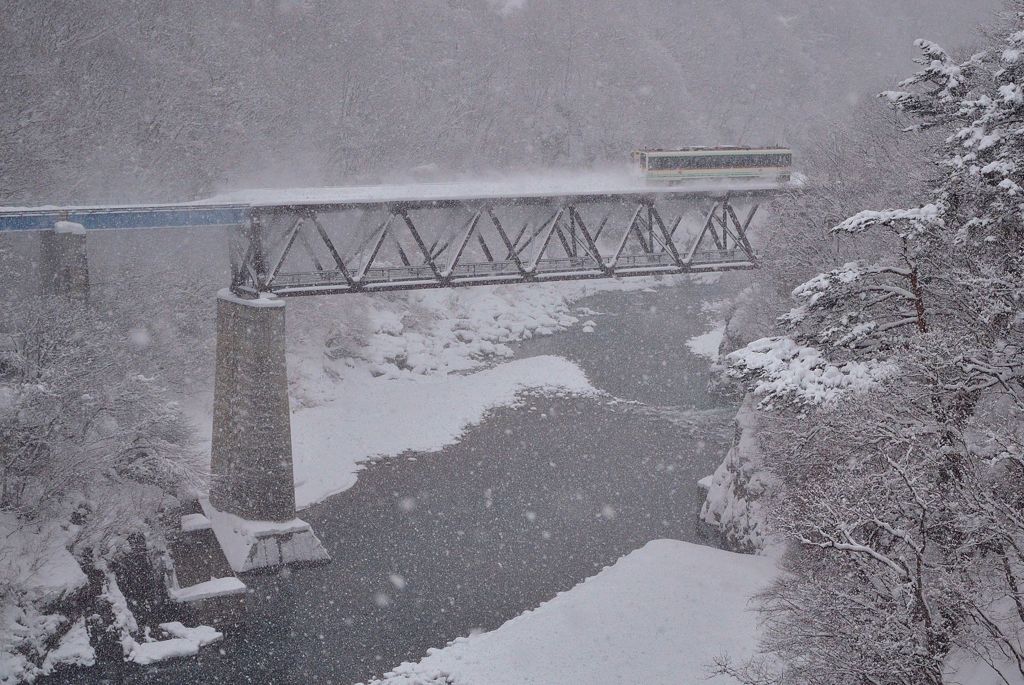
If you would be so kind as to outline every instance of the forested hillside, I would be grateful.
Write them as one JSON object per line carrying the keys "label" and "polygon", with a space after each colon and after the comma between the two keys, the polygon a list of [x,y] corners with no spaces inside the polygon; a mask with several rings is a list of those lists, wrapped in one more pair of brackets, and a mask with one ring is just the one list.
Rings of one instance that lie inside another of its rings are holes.
{"label": "forested hillside", "polygon": [[30,0],[6,2],[0,32],[0,204],[190,199],[228,188],[274,185],[317,185],[372,181],[384,177],[446,175],[528,168],[623,163],[631,147],[704,143],[787,143],[797,148],[899,72],[914,38],[927,34],[954,46],[966,41],[985,8],[996,1],[920,0],[848,2],[641,0],[626,5],[612,0],[489,2],[484,0],[352,1],[303,0],[163,3],[152,0],[39,4]]}

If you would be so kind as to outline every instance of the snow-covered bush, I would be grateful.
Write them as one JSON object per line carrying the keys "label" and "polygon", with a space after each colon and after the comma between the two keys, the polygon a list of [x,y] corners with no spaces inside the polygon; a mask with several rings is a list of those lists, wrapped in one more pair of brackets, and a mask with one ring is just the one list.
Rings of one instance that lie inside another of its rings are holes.
{"label": "snow-covered bush", "polygon": [[0,411],[0,509],[28,516],[48,516],[54,508],[75,507],[93,483],[137,483],[153,485],[170,493],[197,483],[197,461],[188,448],[191,432],[174,403],[165,398],[161,386],[134,363],[130,334],[113,326],[106,313],[70,299],[39,297],[6,304],[0,365],[6,401]]}

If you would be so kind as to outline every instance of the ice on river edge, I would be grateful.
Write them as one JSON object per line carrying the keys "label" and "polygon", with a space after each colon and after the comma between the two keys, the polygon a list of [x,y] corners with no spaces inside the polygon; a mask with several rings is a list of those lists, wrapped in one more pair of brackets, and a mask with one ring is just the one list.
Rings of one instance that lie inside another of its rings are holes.
{"label": "ice on river edge", "polygon": [[[293,454],[298,508],[303,508],[353,486],[363,462],[411,451],[435,451],[457,442],[467,428],[480,422],[488,411],[515,403],[520,396],[532,392],[593,395],[598,393],[577,365],[563,358],[548,356],[526,358],[479,370],[495,360],[513,355],[507,344],[539,335],[548,335],[577,326],[584,332],[595,330],[594,311],[574,308],[574,302],[586,296],[608,291],[657,292],[651,287],[715,283],[722,274],[712,276],[649,278],[541,285],[525,289],[488,287],[452,293],[433,291],[414,294],[394,304],[373,299],[365,324],[376,331],[358,348],[352,348],[338,379],[324,373],[322,331],[299,330],[289,357],[290,391],[293,395]],[[409,311],[432,323],[415,322],[409,323]]]}
{"label": "ice on river edge", "polygon": [[295,412],[293,416],[293,446],[297,505],[302,508],[353,486],[362,463],[368,459],[394,456],[405,451],[435,451],[456,442],[468,426],[478,424],[488,411],[500,406],[513,405],[524,392],[567,393],[595,396],[598,392],[575,363],[556,356],[537,356],[505,363],[470,375],[420,376],[389,380],[375,379],[369,372],[352,374],[338,384],[339,398],[333,402]]}
{"label": "ice on river edge", "polygon": [[726,326],[725,322],[718,322],[713,329],[701,335],[695,336],[687,340],[687,346],[694,355],[702,356],[713,361],[717,361],[719,357],[719,352],[725,334]]}

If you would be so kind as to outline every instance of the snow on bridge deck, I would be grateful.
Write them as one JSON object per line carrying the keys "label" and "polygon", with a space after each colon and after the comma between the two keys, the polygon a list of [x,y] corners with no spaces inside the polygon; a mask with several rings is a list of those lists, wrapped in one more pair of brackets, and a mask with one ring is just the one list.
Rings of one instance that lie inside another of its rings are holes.
{"label": "snow on bridge deck", "polygon": [[410,208],[451,205],[465,203],[526,204],[544,203],[561,198],[571,198],[574,202],[625,200],[648,197],[719,196],[727,194],[755,196],[775,194],[796,187],[796,183],[738,180],[692,182],[676,185],[650,185],[640,178],[624,174],[586,174],[582,175],[532,175],[496,180],[285,189],[264,189],[233,191],[203,200],[181,203],[82,206],[0,207],[0,231],[49,230],[57,220],[74,221],[92,230],[236,226],[243,222],[251,210],[272,208],[353,209],[400,205]]}
{"label": "snow on bridge deck", "polygon": [[626,174],[610,175],[535,175],[493,180],[292,189],[266,189],[231,192],[215,197],[216,201],[240,203],[253,207],[282,206],[330,206],[343,205],[360,206],[382,204],[431,205],[452,202],[507,202],[511,200],[547,200],[566,197],[603,199],[624,196],[720,195],[724,193],[749,194],[777,193],[788,185],[764,181],[737,180],[696,182],[674,185],[645,183],[644,179]]}

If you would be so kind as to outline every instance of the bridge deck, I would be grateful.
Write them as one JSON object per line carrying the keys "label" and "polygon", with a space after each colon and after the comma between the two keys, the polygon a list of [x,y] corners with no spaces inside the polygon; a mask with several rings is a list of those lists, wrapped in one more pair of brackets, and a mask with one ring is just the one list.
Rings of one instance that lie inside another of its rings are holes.
{"label": "bridge deck", "polygon": [[252,209],[293,208],[330,211],[373,208],[384,206],[411,209],[472,204],[518,205],[543,204],[562,199],[576,204],[617,200],[625,202],[646,198],[692,197],[733,195],[752,196],[776,194],[792,185],[763,181],[705,181],[674,185],[652,185],[629,175],[592,175],[538,175],[505,180],[290,189],[264,189],[230,192],[210,199],[191,202],[138,205],[16,207],[0,207],[0,231],[46,230],[59,220],[75,221],[92,230],[235,226],[243,223]]}

